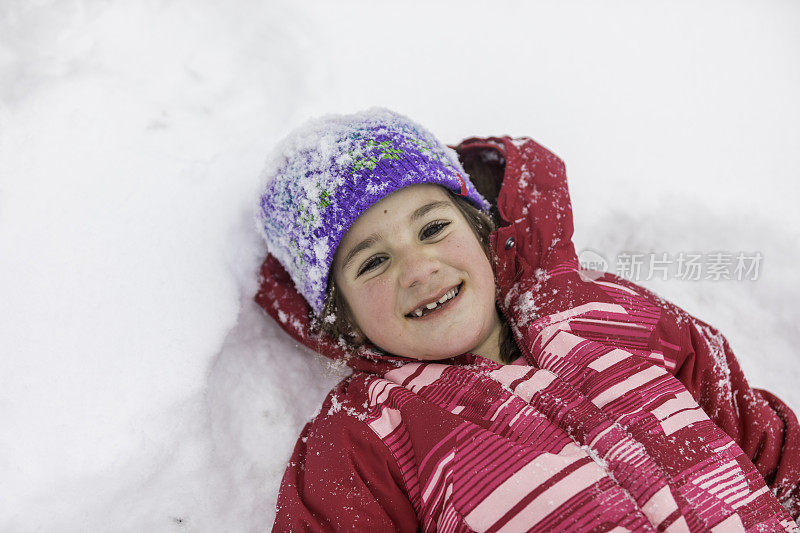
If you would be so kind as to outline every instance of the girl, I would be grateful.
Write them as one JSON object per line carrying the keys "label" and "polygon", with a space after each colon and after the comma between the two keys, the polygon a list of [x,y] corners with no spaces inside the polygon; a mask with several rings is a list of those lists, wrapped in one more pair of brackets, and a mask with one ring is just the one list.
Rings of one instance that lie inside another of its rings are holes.
{"label": "girl", "polygon": [[373,109],[352,115],[325,117],[292,134],[279,148],[258,209],[258,225],[270,252],[262,267],[258,302],[294,339],[354,369],[326,398],[318,415],[303,429],[281,484],[275,531],[703,531],[798,530],[791,518],[800,515],[800,433],[794,413],[774,395],[749,387],[724,337],[711,327],[644,289],[614,275],[580,270],[573,246],[571,211],[563,162],[531,139],[471,138],[450,150],[417,124],[388,110]]}

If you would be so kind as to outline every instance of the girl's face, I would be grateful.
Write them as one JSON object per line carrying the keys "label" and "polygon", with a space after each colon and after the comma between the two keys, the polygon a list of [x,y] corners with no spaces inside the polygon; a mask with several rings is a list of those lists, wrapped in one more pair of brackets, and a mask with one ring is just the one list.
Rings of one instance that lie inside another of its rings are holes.
{"label": "girl's face", "polygon": [[[491,265],[470,226],[442,188],[431,184],[419,184],[396,191],[369,208],[352,225],[340,243],[333,262],[332,273],[360,329],[375,345],[392,354],[423,360],[438,360],[470,352],[499,362],[499,341],[501,325],[495,305],[495,284]],[[437,306],[428,310],[429,303]]]}

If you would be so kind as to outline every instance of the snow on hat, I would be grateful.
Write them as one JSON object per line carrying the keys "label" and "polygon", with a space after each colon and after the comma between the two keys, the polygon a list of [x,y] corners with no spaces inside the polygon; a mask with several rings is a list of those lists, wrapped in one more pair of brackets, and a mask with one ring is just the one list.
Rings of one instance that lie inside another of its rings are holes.
{"label": "snow on hat", "polygon": [[383,108],[372,108],[352,115],[329,115],[310,121],[287,137],[276,149],[273,161],[263,173],[266,185],[261,196],[256,218],[257,227],[267,243],[268,250],[286,269],[298,289],[318,316],[323,306],[329,273],[335,252],[342,238],[356,219],[371,206],[395,191],[412,185],[426,183],[442,185],[466,198],[486,212],[490,206],[473,186],[458,160],[455,151],[442,144],[428,131],[404,116]]}

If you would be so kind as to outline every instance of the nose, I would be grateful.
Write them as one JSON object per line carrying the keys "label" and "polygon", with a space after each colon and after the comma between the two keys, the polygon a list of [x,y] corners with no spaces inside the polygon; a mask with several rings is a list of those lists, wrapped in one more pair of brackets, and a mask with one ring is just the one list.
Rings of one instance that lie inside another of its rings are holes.
{"label": "nose", "polygon": [[403,288],[407,288],[426,283],[430,277],[438,272],[441,266],[439,261],[424,251],[417,249],[415,250],[406,250],[403,256],[399,277],[399,283]]}

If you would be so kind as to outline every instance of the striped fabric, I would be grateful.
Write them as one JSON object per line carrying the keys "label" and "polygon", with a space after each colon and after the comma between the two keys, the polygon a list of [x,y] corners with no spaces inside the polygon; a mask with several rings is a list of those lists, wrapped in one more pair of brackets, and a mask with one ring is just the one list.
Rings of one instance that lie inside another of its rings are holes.
{"label": "striped fabric", "polygon": [[[541,530],[582,531],[796,531],[796,526],[767,488],[763,479],[739,447],[707,417],[685,388],[665,368],[639,355],[576,335],[574,331],[592,323],[595,332],[619,329],[621,308],[586,306],[578,313],[533,322],[526,337],[533,338],[532,366],[522,361],[505,366],[474,356],[458,364],[412,362],[387,372],[382,378],[354,375],[353,380],[363,379],[369,402],[365,422],[390,450],[425,531],[518,531]],[[432,444],[415,441],[413,426],[435,414],[437,420],[446,417],[448,430]]]}

